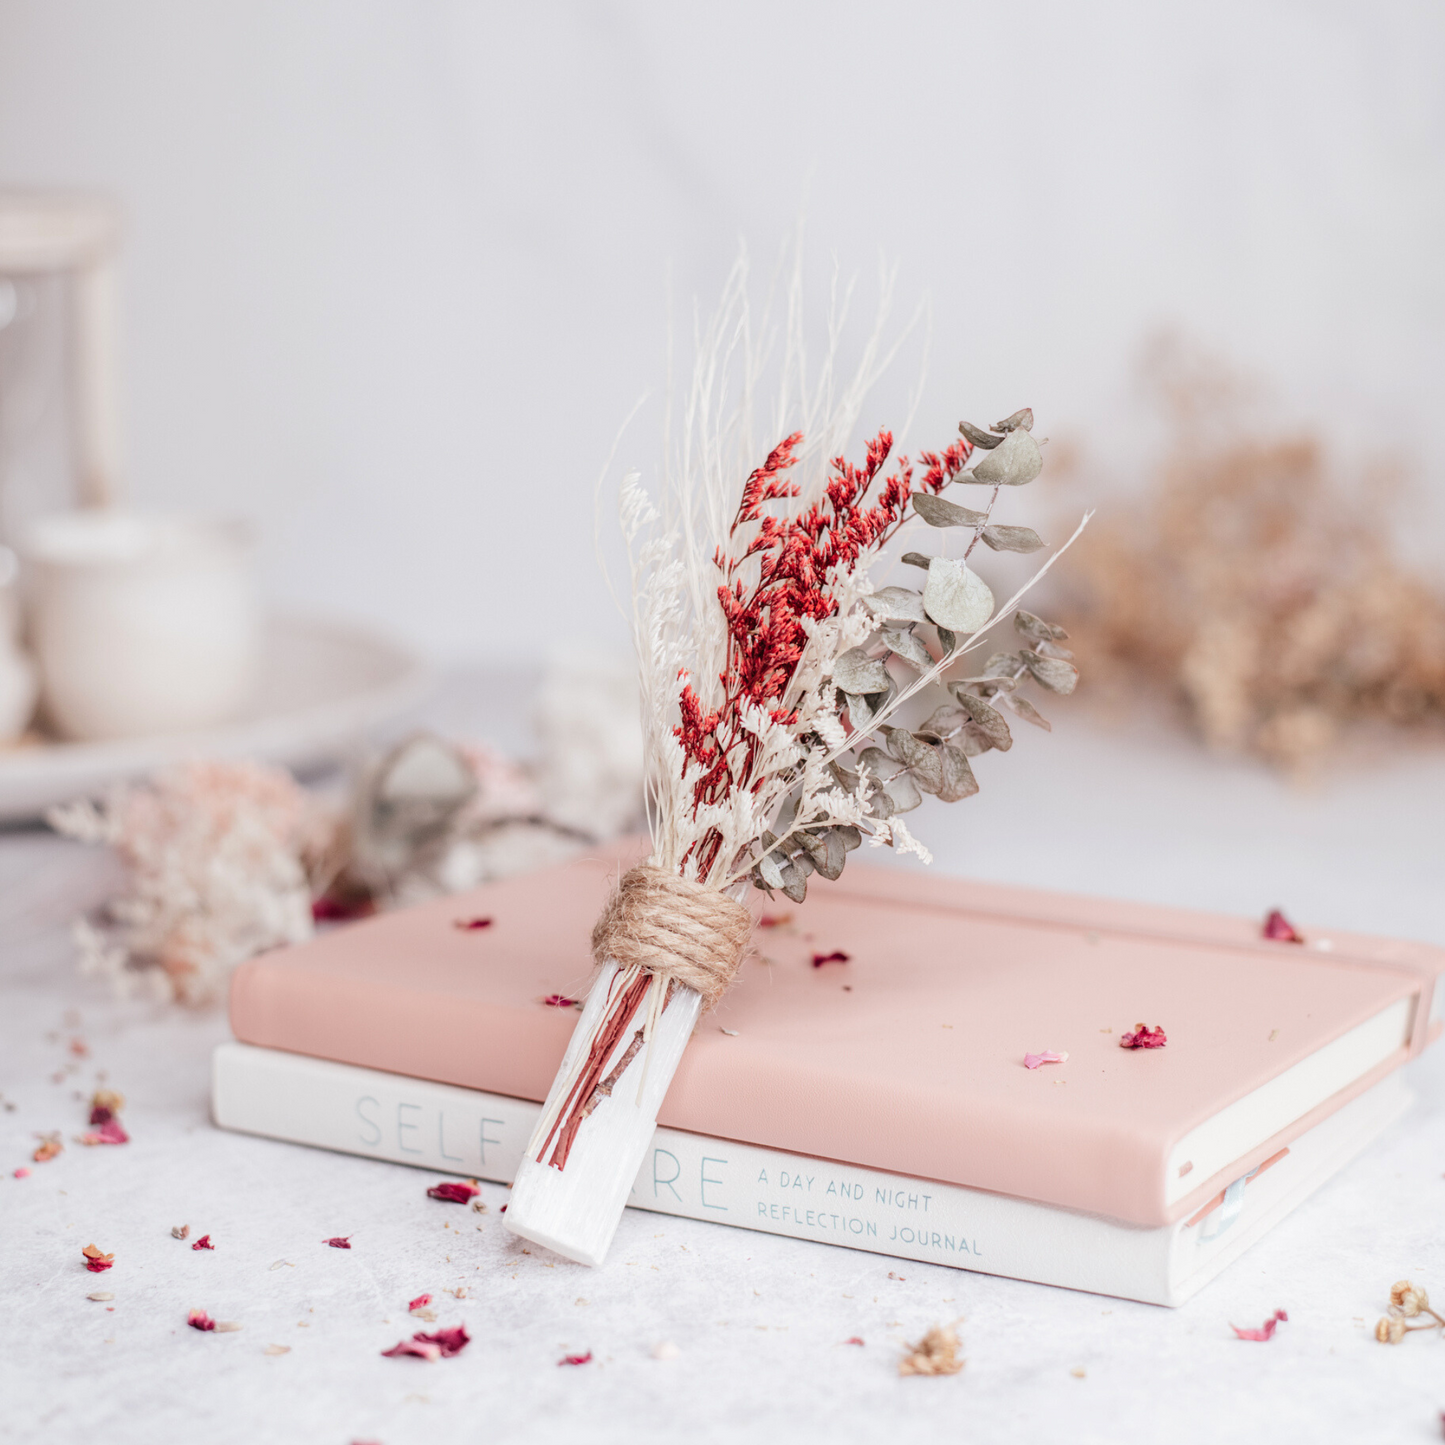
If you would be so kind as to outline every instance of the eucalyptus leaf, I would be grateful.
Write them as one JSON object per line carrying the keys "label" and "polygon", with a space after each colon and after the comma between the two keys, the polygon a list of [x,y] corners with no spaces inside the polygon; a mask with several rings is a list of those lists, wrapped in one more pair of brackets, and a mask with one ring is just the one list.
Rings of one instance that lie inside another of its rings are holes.
{"label": "eucalyptus leaf", "polygon": [[1011,676],[1016,672],[1018,664],[1018,654],[1000,652],[990,655],[986,662],[984,669],[984,677],[988,679]]}
{"label": "eucalyptus leaf", "polygon": [[[790,862],[783,872],[783,893],[792,901],[799,904],[805,902],[807,887],[807,873],[794,862]],[[811,871],[811,863],[808,870]]]}
{"label": "eucalyptus leaf", "polygon": [[844,697],[852,728],[861,733],[866,733],[871,730],[872,723],[877,711],[871,704],[866,696],[845,693]]}
{"label": "eucalyptus leaf", "polygon": [[768,853],[761,856],[758,862],[758,870],[765,884],[772,889],[782,889],[784,885],[784,879],[781,862],[776,854]]}
{"label": "eucalyptus leaf", "polygon": [[966,508],[939,496],[924,492],[912,494],[912,504],[917,514],[931,526],[940,528],[953,527],[978,527],[987,521],[985,513]]}
{"label": "eucalyptus leaf", "polygon": [[965,472],[960,479],[991,486],[1021,486],[1033,481],[1042,471],[1042,456],[1037,443],[1026,430],[1011,430],[1001,444],[969,472]]}
{"label": "eucalyptus leaf", "polygon": [[978,756],[990,750],[992,745],[988,738],[977,724],[970,722],[952,739],[952,744],[969,757]]}
{"label": "eucalyptus leaf", "polygon": [[884,782],[903,769],[904,764],[896,758],[876,747],[867,747],[858,756],[859,764],[867,767],[872,777]]}
{"label": "eucalyptus leaf", "polygon": [[1054,642],[1067,640],[1069,636],[1067,630],[1062,627],[1050,624],[1023,609],[1018,609],[1014,615],[1014,625],[1016,630],[1031,641],[1040,642]]}
{"label": "eucalyptus leaf", "polygon": [[942,781],[941,766],[937,750],[901,728],[894,728],[888,736],[889,751],[906,764],[918,785],[925,793],[936,793]]}
{"label": "eucalyptus leaf", "polygon": [[1052,731],[1051,724],[1042,716],[1028,699],[1018,694],[1008,694],[999,699],[1014,713],[1025,720],[1047,731]]}
{"label": "eucalyptus leaf", "polygon": [[901,560],[904,564],[921,568],[927,571],[933,558],[915,551],[910,551],[902,554]]}
{"label": "eucalyptus leaf", "polygon": [[937,626],[936,631],[945,656],[951,654],[957,645],[957,638],[954,632],[942,626]]}
{"label": "eucalyptus leaf", "polygon": [[808,845],[808,853],[818,873],[827,880],[834,881],[841,875],[846,857],[843,841],[833,829],[829,829]]}
{"label": "eucalyptus leaf", "polygon": [[883,660],[870,659],[861,648],[853,648],[840,655],[834,663],[833,682],[848,695],[866,695],[887,691],[890,686],[890,678]]}
{"label": "eucalyptus leaf", "polygon": [[1024,407],[1001,421],[994,424],[993,430],[1006,433],[1010,433],[1016,430],[1031,431],[1035,419],[1031,408]]}
{"label": "eucalyptus leaf", "polygon": [[845,767],[840,760],[836,759],[829,763],[829,770],[837,784],[850,794],[856,792],[859,779],[858,774]]}
{"label": "eucalyptus leaf", "polygon": [[957,801],[980,791],[966,754],[957,748],[945,743],[939,751],[941,771],[941,779],[938,795],[943,802]]}
{"label": "eucalyptus leaf", "polygon": [[1043,541],[1033,529],[1021,526],[991,525],[984,528],[981,533],[982,540],[991,550],[1024,553],[1036,551],[1044,545]]}
{"label": "eucalyptus leaf", "polygon": [[1073,692],[1079,679],[1079,670],[1071,663],[1060,659],[1042,656],[1030,651],[1024,651],[1020,655],[1029,671],[1040,685],[1059,695],[1067,695]]}
{"label": "eucalyptus leaf", "polygon": [[921,641],[909,631],[888,629],[883,631],[881,635],[883,643],[895,654],[921,672],[926,672],[934,665],[934,661]]}
{"label": "eucalyptus leaf", "polygon": [[931,621],[957,633],[972,634],[982,627],[993,613],[995,597],[982,579],[961,563],[947,557],[934,557],[930,563],[928,580],[923,593],[923,603]]}
{"label": "eucalyptus leaf", "polygon": [[966,712],[991,744],[1000,751],[1008,751],[1012,744],[1012,737],[1006,722],[1001,713],[987,703],[960,688],[952,689],[961,709]]}
{"label": "eucalyptus leaf", "polygon": [[928,621],[924,611],[921,594],[916,590],[891,585],[863,599],[866,606],[875,616],[887,619],[900,619],[920,623]]}
{"label": "eucalyptus leaf", "polygon": [[854,825],[838,825],[832,830],[840,837],[846,853],[852,851],[861,846],[862,836],[861,831]]}
{"label": "eucalyptus leaf", "polygon": [[897,810],[886,788],[880,788],[871,794],[868,801],[868,808],[870,816],[880,820],[885,820],[892,816]]}
{"label": "eucalyptus leaf", "polygon": [[918,731],[929,734],[942,740],[952,736],[968,720],[968,715],[962,707],[951,704],[943,704],[919,727]]}
{"label": "eucalyptus leaf", "polygon": [[998,446],[1004,438],[992,434],[967,422],[960,421],[959,426],[959,432],[974,446],[986,450],[990,450]]}
{"label": "eucalyptus leaf", "polygon": [[905,771],[889,781],[884,790],[890,804],[889,816],[910,811],[921,805],[922,795],[917,782],[912,774]]}

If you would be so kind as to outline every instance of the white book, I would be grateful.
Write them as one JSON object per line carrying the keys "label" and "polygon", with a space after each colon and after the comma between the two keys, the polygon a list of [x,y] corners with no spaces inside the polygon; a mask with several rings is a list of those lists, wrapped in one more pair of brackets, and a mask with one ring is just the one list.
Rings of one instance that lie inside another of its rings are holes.
{"label": "white book", "polygon": [[[1320,1122],[1188,1219],[1152,1228],[976,1189],[940,1183],[658,1127],[629,1196],[632,1207],[1173,1307],[1186,1301],[1384,1131],[1408,1106],[1412,1095],[1396,1070]],[[537,1103],[276,1050],[228,1042],[213,1057],[213,1117],[224,1128],[498,1183],[511,1184],[541,1109]]]}

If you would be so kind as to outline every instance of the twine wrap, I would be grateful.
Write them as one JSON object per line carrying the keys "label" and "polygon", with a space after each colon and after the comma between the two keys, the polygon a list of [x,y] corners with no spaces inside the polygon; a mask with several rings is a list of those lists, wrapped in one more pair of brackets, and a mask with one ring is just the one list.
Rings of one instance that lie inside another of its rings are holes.
{"label": "twine wrap", "polygon": [[751,936],[753,920],[748,909],[717,890],[686,879],[650,863],[643,863],[626,872],[591,932],[592,953],[599,965],[610,959],[623,968],[635,965],[698,992],[709,1009],[721,999],[739,968]]}

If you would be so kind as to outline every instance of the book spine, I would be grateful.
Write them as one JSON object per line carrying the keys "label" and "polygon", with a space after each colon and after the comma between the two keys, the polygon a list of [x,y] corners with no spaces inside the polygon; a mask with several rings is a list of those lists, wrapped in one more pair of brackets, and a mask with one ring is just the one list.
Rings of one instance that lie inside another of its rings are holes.
{"label": "book spine", "polygon": [[[1169,1284],[1171,1241],[1182,1225],[1146,1228],[967,1188],[935,1183],[658,1127],[629,1193],[630,1206],[893,1256],[1157,1303],[1174,1303]],[[213,1114],[221,1127],[499,1183],[512,1183],[542,1107],[534,1103],[237,1043],[219,1046],[213,1059]]]}

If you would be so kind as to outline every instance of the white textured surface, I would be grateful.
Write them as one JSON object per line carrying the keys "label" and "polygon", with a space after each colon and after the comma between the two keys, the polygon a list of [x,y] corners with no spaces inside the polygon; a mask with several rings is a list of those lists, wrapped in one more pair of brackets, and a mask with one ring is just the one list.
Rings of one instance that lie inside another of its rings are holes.
{"label": "white textured surface", "polygon": [[[498,1222],[505,1189],[486,1186],[487,1216],[426,1199],[429,1174],[214,1131],[206,1118],[207,1053],[225,1024],[116,1002],[75,977],[63,925],[105,889],[104,861],[58,839],[23,833],[0,836],[0,1089],[16,1108],[0,1113],[0,1438],[54,1442],[307,1442],[818,1440],[1308,1441],[1437,1439],[1445,1394],[1445,1342],[1423,1335],[1386,1349],[1369,1335],[1393,1280],[1408,1275],[1445,1297],[1445,1048],[1411,1068],[1419,1103],[1407,1119],[1191,1303],[1175,1312],[629,1211],[601,1271],[522,1251]],[[1445,757],[1427,753],[1302,798],[1252,770],[1203,760],[1164,740],[1117,741],[1076,721],[979,768],[984,792],[956,810],[919,815],[949,866],[1004,878],[1257,912],[1278,901],[1299,917],[1445,939],[1439,908]],[[67,1150],[18,1182],[37,1129],[79,1134],[97,1069],[127,1094],[128,1147]],[[381,1359],[379,1352],[425,1324],[406,1317],[406,1301],[425,1290],[439,1296],[439,1326],[465,1321],[474,1342],[454,1360]],[[957,1316],[968,1365],[958,1378],[899,1379],[898,1343]],[[1268,1345],[1236,1342],[1227,1324],[1257,1325],[1278,1306],[1291,1316]],[[236,1334],[202,1335],[184,1326],[191,1306],[245,1326]],[[109,1274],[87,1275],[79,1251],[92,1240],[117,1256]],[[592,1350],[592,1364],[558,1369],[562,1353]],[[72,1061],[66,1044],[79,1034],[92,1056]],[[353,1236],[349,1253],[320,1243],[333,1233]],[[651,1358],[662,1340],[679,1347],[677,1359]],[[84,1296],[111,1289],[114,1312]],[[193,1231],[184,1245],[168,1235],[182,1221]],[[215,1253],[189,1248],[209,1231]]]}

